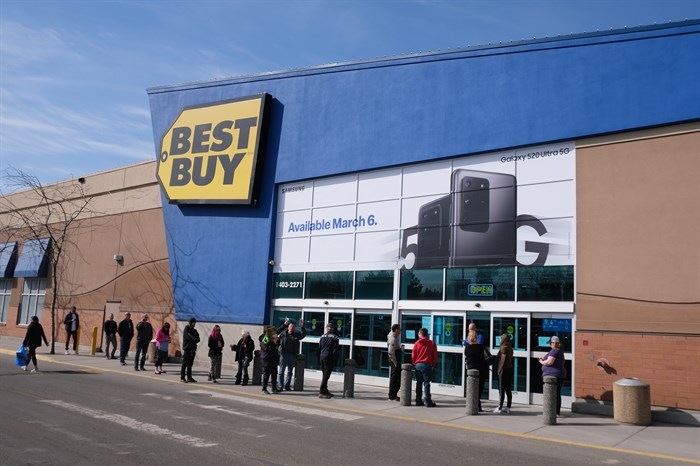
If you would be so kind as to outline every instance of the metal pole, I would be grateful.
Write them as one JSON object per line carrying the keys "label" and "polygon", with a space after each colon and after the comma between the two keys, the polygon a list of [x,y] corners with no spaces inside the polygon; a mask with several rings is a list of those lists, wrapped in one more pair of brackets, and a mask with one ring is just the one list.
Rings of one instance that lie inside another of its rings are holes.
{"label": "metal pole", "polygon": [[294,391],[303,391],[304,385],[305,358],[305,356],[299,353],[296,357],[296,362],[294,372]]}
{"label": "metal pole", "polygon": [[355,374],[357,363],[352,359],[346,359],[344,365],[344,385],[343,392],[344,398],[354,398],[354,386]]}

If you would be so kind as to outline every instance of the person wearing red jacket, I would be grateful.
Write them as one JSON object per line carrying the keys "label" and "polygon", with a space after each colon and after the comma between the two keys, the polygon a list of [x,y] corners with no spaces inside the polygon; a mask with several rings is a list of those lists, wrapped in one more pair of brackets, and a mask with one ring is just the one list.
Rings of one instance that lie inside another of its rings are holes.
{"label": "person wearing red jacket", "polygon": [[416,406],[425,406],[429,408],[438,406],[432,400],[430,390],[430,386],[433,374],[433,369],[437,366],[438,358],[438,354],[436,344],[428,338],[428,329],[422,328],[418,332],[419,338],[414,344],[412,352],[412,362],[415,367],[416,373]]}

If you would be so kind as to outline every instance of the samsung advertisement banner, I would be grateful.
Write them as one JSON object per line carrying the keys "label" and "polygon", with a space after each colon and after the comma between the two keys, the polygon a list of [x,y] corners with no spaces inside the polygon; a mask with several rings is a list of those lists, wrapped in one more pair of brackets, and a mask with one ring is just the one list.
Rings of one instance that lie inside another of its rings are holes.
{"label": "samsung advertisement banner", "polygon": [[279,187],[275,257],[281,271],[406,269],[469,267],[484,265],[575,265],[575,147],[572,142],[428,163],[283,185]]}

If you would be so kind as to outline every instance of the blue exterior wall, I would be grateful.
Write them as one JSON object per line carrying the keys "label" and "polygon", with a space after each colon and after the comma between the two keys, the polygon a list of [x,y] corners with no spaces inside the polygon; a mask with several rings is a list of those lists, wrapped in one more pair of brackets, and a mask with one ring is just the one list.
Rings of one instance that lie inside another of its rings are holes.
{"label": "blue exterior wall", "polygon": [[183,107],[264,93],[272,95],[263,141],[261,190],[256,206],[171,205],[162,197],[177,318],[185,319],[193,315],[205,321],[263,324],[267,319],[275,211],[274,184],[516,147],[566,140],[700,119],[700,20],[672,24],[460,50],[328,66],[187,85],[149,89],[155,143],[158,150],[162,136]]}

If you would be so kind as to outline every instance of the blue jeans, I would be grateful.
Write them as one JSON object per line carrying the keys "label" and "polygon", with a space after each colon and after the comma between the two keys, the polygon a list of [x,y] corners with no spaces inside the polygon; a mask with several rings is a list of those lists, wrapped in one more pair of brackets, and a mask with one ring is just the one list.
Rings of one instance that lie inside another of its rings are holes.
{"label": "blue jeans", "polygon": [[[295,366],[296,360],[296,354],[288,353],[282,353],[280,358],[280,362],[278,370],[278,376],[279,388],[281,389],[290,385],[292,376],[292,372]],[[285,373],[285,369],[287,370],[286,377],[284,377]]]}
{"label": "blue jeans", "polygon": [[433,367],[426,363],[419,363],[415,365],[416,387],[416,404],[420,403],[422,398],[425,404],[432,404],[432,400],[430,390],[430,386],[433,374]]}

